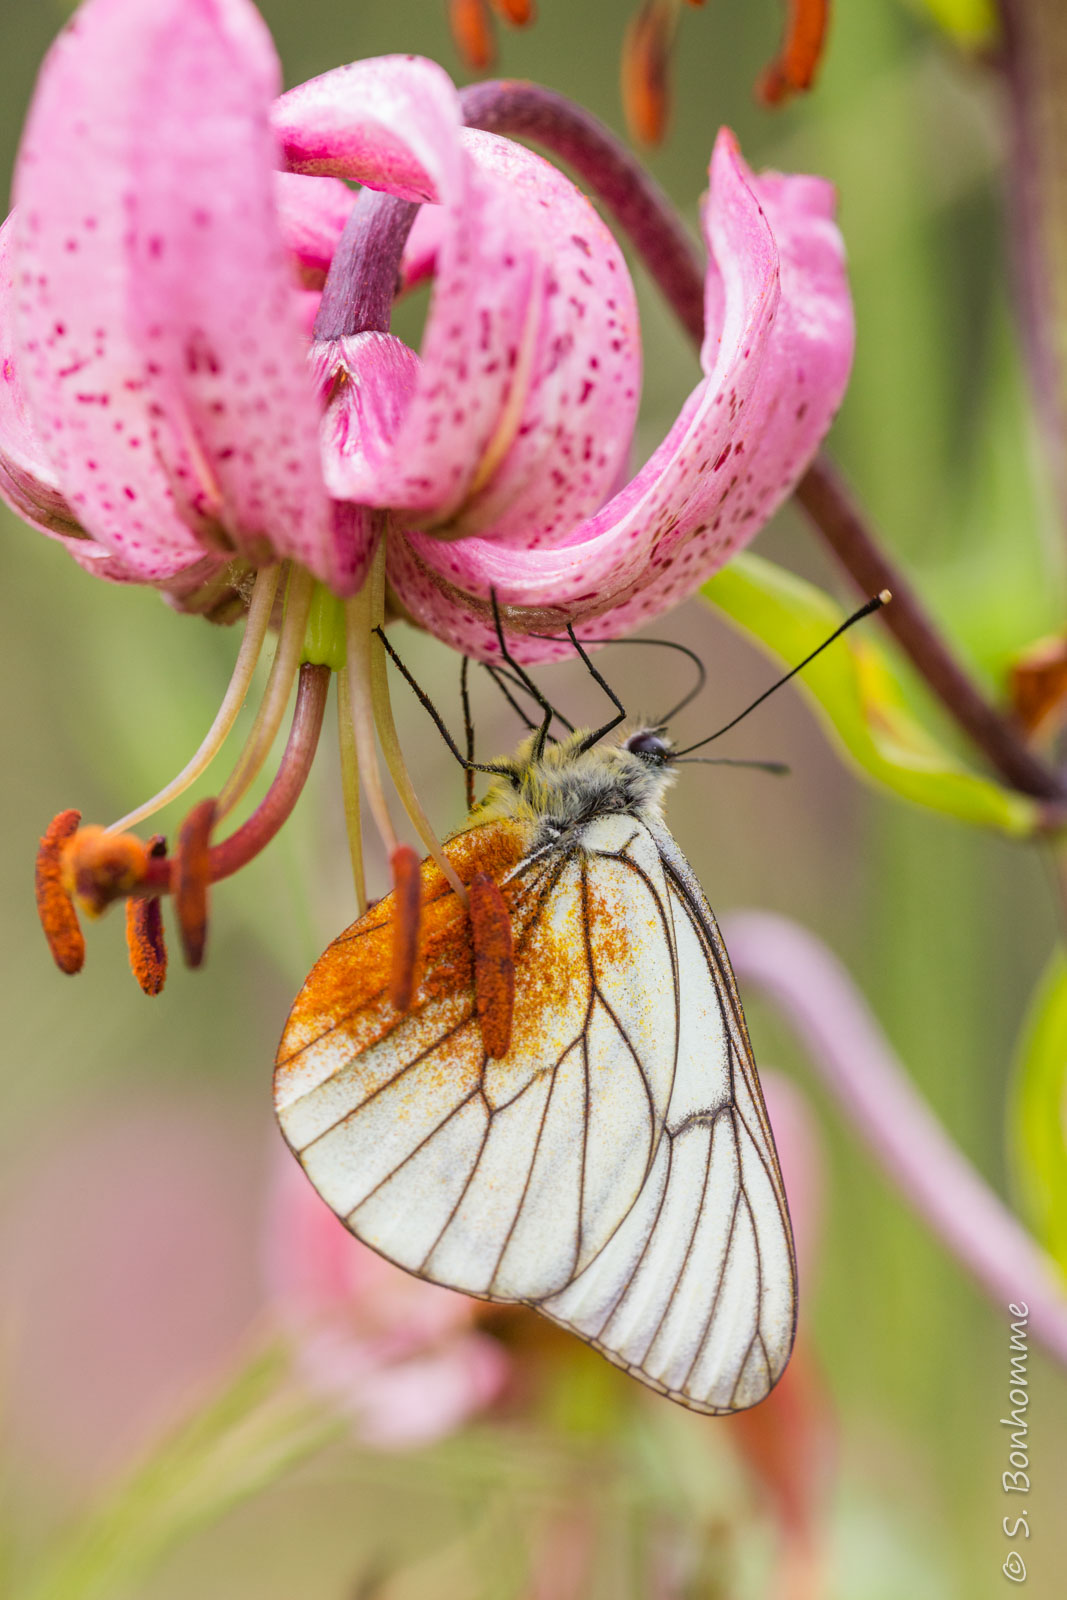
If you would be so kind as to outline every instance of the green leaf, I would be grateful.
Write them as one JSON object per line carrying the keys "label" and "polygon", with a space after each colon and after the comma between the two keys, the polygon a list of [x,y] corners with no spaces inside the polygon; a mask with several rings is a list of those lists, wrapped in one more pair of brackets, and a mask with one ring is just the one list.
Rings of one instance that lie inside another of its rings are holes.
{"label": "green leaf", "polygon": [[[808,666],[796,681],[835,740],[865,779],[914,803],[974,825],[991,827],[1016,837],[1026,837],[1037,829],[1041,813],[1037,803],[967,769],[933,739],[907,708],[903,688],[869,626],[862,625]],[[839,607],[821,590],[762,558],[743,553],[703,586],[701,595],[785,666],[793,665],[817,648],[845,618]]]}
{"label": "green leaf", "polygon": [[1010,1112],[1010,1152],[1017,1189],[1024,1209],[1038,1238],[1067,1273],[1067,955],[1058,947],[1042,977],[1023,1030],[1013,1085]]}

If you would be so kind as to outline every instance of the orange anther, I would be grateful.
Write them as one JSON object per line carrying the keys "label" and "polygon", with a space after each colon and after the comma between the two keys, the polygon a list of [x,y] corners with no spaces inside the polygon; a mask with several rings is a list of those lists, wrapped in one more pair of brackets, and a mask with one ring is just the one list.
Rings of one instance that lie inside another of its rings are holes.
{"label": "orange anther", "polygon": [[670,53],[676,16],[672,0],[646,0],[627,27],[623,43],[621,63],[621,92],[627,123],[636,138],[650,145],[658,144],[664,136],[670,111]]}
{"label": "orange anther", "polygon": [[812,85],[825,47],[830,8],[829,0],[790,0],[784,40],[779,54],[764,71],[756,85],[756,96],[766,105],[780,105],[795,92],[809,89]]}
{"label": "orange anther", "polygon": [[61,856],[63,886],[87,915],[97,918],[116,899],[124,897],[143,883],[148,863],[148,846],[134,834],[113,834],[96,824],[77,829],[63,844]]}
{"label": "orange anther", "polygon": [[409,1010],[413,995],[418,949],[422,894],[419,861],[414,848],[402,843],[392,852],[391,865],[394,887],[394,909],[392,927],[392,958],[390,988],[390,1000],[395,1009],[402,1013]]}
{"label": "orange anther", "polygon": [[[131,969],[143,992],[152,996],[159,994],[164,986],[167,967],[167,955],[164,937],[161,905],[159,897],[133,896],[126,901],[126,937]],[[162,858],[167,853],[163,835],[156,835],[149,842],[149,855]]]}
{"label": "orange anther", "polygon": [[510,1044],[515,992],[514,942],[511,917],[499,886],[487,873],[479,872],[472,876],[469,886],[469,908],[474,954],[475,1000],[485,1050],[491,1058],[498,1059],[506,1055]]}
{"label": "orange anther", "polygon": [[38,914],[53,957],[60,970],[68,974],[79,972],[84,964],[85,943],[71,897],[64,886],[61,859],[64,845],[75,833],[81,820],[78,810],[67,810],[58,814],[49,825],[41,840],[36,860],[35,889]]}
{"label": "orange anther", "polygon": [[514,26],[525,26],[533,22],[536,16],[536,11],[534,0],[490,0],[494,10],[506,21]]}
{"label": "orange anther", "polygon": [[483,71],[490,67],[495,57],[495,48],[492,28],[484,0],[450,0],[449,17],[452,34],[458,51],[465,63],[474,71]]}
{"label": "orange anther", "polygon": [[193,807],[182,824],[173,861],[173,898],[186,962],[189,967],[196,968],[202,964],[207,937],[208,895],[210,880],[210,837],[217,809],[217,800],[211,797]]}

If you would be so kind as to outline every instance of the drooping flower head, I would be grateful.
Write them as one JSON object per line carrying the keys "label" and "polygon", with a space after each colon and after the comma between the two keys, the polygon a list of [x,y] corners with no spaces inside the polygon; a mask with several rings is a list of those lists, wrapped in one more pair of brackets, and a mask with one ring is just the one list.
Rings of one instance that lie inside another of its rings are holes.
{"label": "drooping flower head", "polygon": [[[207,884],[233,871],[269,839],[293,806],[314,752],[331,669],[339,668],[358,751],[369,805],[395,854],[373,748],[374,724],[410,808],[389,718],[378,626],[387,614],[407,616],[462,652],[489,660],[499,653],[494,604],[521,660],[547,659],[570,647],[539,636],[592,623],[599,638],[621,634],[680,601],[753,535],[792,488],[823,436],[844,389],[853,347],[850,305],[829,187],[817,179],[751,175],[728,131],[715,141],[702,226],[708,253],[701,379],[653,457],[625,482],[641,381],[634,291],[619,247],[587,199],[542,157],[500,135],[465,126],[462,98],[438,66],[414,57],[356,62],[279,96],[279,67],[262,21],[247,0],[89,0],[60,37],[43,67],[20,150],[12,213],[0,234],[0,492],[19,513],[103,578],[157,585],[179,607],[225,616],[251,605],[234,684],[203,750],[162,794],[169,801],[200,773],[235,717],[266,631],[285,604],[275,668],[248,746],[218,798],[190,814],[174,857],[65,823],[42,856],[48,906],[73,889],[90,912],[117,896],[174,893],[189,959],[202,953]],[[214,834],[262,767],[299,670],[301,687],[289,749],[263,808],[220,844]],[[427,321],[418,354],[388,330],[394,295],[432,279]]]}

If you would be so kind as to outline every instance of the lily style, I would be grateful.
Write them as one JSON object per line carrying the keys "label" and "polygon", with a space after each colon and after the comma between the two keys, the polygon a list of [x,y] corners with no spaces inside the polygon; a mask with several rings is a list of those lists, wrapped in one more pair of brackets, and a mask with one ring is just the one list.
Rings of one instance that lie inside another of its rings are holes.
{"label": "lily style", "polygon": [[[359,785],[399,874],[414,863],[389,823],[376,741],[422,840],[454,878],[407,779],[390,712],[380,625],[401,616],[477,660],[498,658],[494,605],[520,661],[550,660],[570,647],[544,635],[593,624],[596,641],[624,634],[681,601],[759,531],[808,466],[843,395],[852,356],[853,318],[830,185],[812,176],[752,175],[728,129],[715,140],[701,222],[707,257],[702,375],[665,439],[632,477],[628,465],[639,401],[641,356],[634,292],[622,250],[588,199],[541,155],[468,119],[502,125],[488,84],[466,101],[433,61],[403,56],[359,61],[280,94],[280,69],[265,24],[247,0],[87,0],[55,43],[42,69],[20,147],[12,211],[0,234],[0,493],[19,515],[102,579],[155,586],[175,608],[245,625],[232,681],[204,744],[173,782],[106,830],[64,811],[46,832],[38,862],[38,904],[58,965],[76,972],[85,957],[78,917],[126,897],[132,961],[143,988],[157,993],[166,970],[158,898],[171,893],[189,964],[203,959],[209,885],[235,872],[268,843],[294,807],[314,758],[332,672],[336,672],[346,809],[360,906],[364,905]],[[182,823],[175,849],[129,832],[199,779],[232,727],[271,629],[278,645],[260,709],[230,777]],[[287,750],[264,800],[235,832],[218,834],[262,769],[299,679]],[[394,299],[428,280],[431,298],[418,353],[389,331]]]}

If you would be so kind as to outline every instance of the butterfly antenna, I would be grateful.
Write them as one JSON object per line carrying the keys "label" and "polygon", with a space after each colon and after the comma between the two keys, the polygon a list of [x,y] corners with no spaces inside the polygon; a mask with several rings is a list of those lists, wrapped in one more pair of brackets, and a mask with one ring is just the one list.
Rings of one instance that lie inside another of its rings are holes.
{"label": "butterfly antenna", "polygon": [[466,757],[464,768],[465,798],[468,812],[473,809],[475,795],[474,782],[475,737],[469,691],[469,672],[470,658],[463,654],[460,671],[460,695],[464,724],[464,738]]}
{"label": "butterfly antenna", "polygon": [[[450,751],[466,772],[481,771],[498,775],[507,770],[501,766],[479,763],[464,755],[459,749],[439,712],[429,697],[416,681],[388,639],[382,627],[378,626],[373,630],[383,644],[388,655],[433,721]],[[469,735],[473,740],[473,728]]]}
{"label": "butterfly antenna", "polygon": [[[523,708],[504,685],[509,684],[518,689],[524,688],[522,682],[502,667],[490,662],[482,662],[482,666],[518,717],[522,720],[528,729],[532,730],[539,726],[527,714]],[[556,719],[568,733],[573,733],[574,726],[557,710],[554,715]]]}
{"label": "butterfly antenna", "polygon": [[[586,636],[580,642],[575,638],[575,644],[631,645],[667,648],[683,654],[694,663],[697,669],[697,682],[677,704],[657,720],[657,726],[666,726],[702,692],[707,680],[707,671],[701,657],[688,646],[677,641],[664,639],[595,637]],[[530,636],[554,642],[563,642],[565,635],[544,635],[536,634]],[[594,675],[603,684],[595,670]]]}
{"label": "butterfly antenna", "polygon": [[567,635],[579,657],[594,680],[605,693],[616,708],[616,715],[598,729],[590,733],[582,742],[579,748],[579,754],[591,748],[627,718],[627,712],[618,696],[596,668],[577,637],[572,624],[567,623]]}
{"label": "butterfly antenna", "polygon": [[676,753],[676,757],[683,757],[717,739],[736,726],[771,695],[787,683],[808,665],[839,637],[854,625],[891,601],[892,596],[889,590],[884,589],[853,613],[814,650],[788,672],[774,683],[741,712],[713,734]]}
{"label": "butterfly antenna", "polygon": [[749,759],[687,757],[677,760],[671,760],[670,765],[704,764],[745,768],[762,771],[777,776],[789,775],[791,768],[784,762]]}
{"label": "butterfly antenna", "polygon": [[540,707],[544,715],[535,738],[533,749],[533,759],[540,760],[544,752],[550,726],[556,712],[547,698],[527,672],[511,655],[506,644],[498,600],[495,589],[491,589],[490,596],[495,631],[502,658]]}

